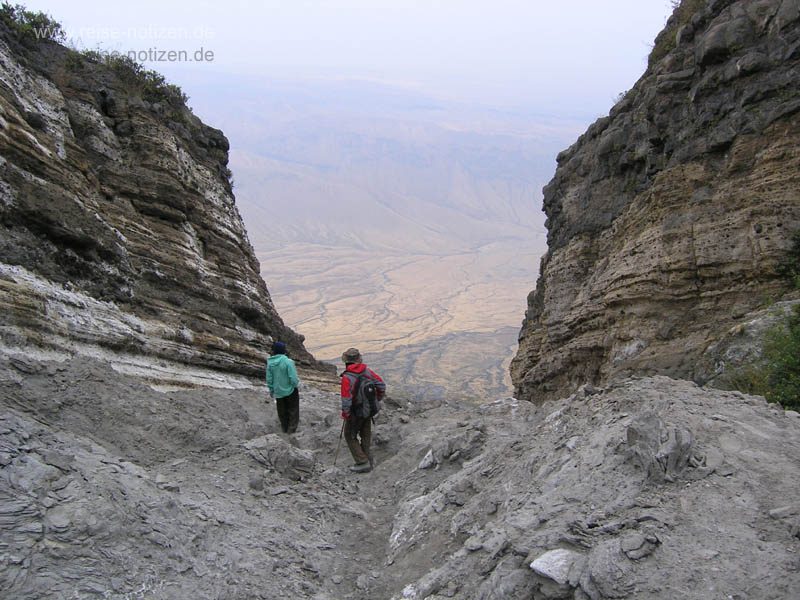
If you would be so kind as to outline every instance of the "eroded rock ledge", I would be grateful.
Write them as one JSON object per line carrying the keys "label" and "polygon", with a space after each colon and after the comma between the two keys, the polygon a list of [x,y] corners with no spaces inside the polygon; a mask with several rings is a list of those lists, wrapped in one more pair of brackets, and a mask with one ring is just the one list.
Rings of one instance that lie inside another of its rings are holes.
{"label": "eroded rock ledge", "polygon": [[252,375],[262,374],[265,351],[272,338],[283,339],[299,363],[313,367],[318,364],[303,346],[303,338],[285,326],[272,302],[234,200],[227,167],[228,141],[221,132],[205,125],[179,101],[147,101],[137,85],[122,78],[102,61],[87,60],[59,45],[43,41],[23,46],[0,24],[0,331],[5,352],[28,354],[44,351],[126,356],[129,365],[170,365],[173,371],[181,365]]}
{"label": "eroded rock ledge", "polygon": [[606,117],[598,120],[573,146],[559,155],[557,172],[544,191],[549,251],[543,259],[535,292],[531,292],[520,336],[520,347],[511,368],[518,398],[544,399],[566,394],[586,382],[599,384],[623,375],[664,373],[703,382],[717,374],[700,359],[706,349],[785,289],[773,269],[790,245],[791,232],[800,228],[800,156],[796,151],[800,138],[800,4],[799,0],[724,1],[714,0],[683,23],[671,22],[667,30],[675,46],[652,66]]}

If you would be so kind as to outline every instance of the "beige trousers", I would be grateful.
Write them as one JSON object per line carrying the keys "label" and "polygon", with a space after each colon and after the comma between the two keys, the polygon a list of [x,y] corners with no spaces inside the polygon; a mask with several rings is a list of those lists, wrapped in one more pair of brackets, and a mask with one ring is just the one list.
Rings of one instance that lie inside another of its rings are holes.
{"label": "beige trousers", "polygon": [[345,421],[344,432],[344,436],[351,453],[356,464],[359,465],[369,462],[369,458],[371,442],[371,427],[372,423],[370,418],[360,419],[354,424],[350,418]]}

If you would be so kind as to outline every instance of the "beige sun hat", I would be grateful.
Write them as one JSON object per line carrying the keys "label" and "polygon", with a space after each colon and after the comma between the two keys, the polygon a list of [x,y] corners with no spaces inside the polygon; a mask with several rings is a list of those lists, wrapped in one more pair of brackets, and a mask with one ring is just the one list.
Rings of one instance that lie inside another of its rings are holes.
{"label": "beige sun hat", "polygon": [[342,355],[342,361],[345,363],[362,363],[362,357],[358,349],[354,348],[348,348]]}

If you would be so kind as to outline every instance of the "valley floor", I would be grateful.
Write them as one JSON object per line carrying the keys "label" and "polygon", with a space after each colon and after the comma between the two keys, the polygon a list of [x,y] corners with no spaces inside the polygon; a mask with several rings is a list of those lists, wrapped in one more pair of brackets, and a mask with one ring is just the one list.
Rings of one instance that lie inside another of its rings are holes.
{"label": "valley floor", "polygon": [[288,244],[274,251],[257,250],[263,278],[269,283],[272,299],[288,326],[305,336],[305,345],[316,357],[336,362],[347,347],[359,347],[367,362],[386,371],[395,386],[408,386],[417,394],[449,398],[497,397],[510,394],[513,388],[507,368],[518,346],[517,340],[528,293],[535,286],[536,268],[545,246],[540,236],[532,234],[530,239],[514,238],[488,243],[468,251],[449,249],[422,254],[390,248],[359,249],[303,243]]}

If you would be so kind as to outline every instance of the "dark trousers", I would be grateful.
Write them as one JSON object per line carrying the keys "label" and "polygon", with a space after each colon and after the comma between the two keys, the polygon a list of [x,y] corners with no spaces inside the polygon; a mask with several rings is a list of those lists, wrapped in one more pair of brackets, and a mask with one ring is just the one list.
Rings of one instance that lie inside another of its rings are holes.
{"label": "dark trousers", "polygon": [[344,431],[344,435],[349,449],[356,464],[363,464],[369,461],[371,441],[371,427],[372,423],[370,418],[359,418],[354,421],[349,418],[345,422]]}
{"label": "dark trousers", "polygon": [[297,428],[299,420],[299,393],[296,387],[289,396],[276,399],[276,404],[278,416],[281,426],[282,431],[286,433],[294,433]]}

